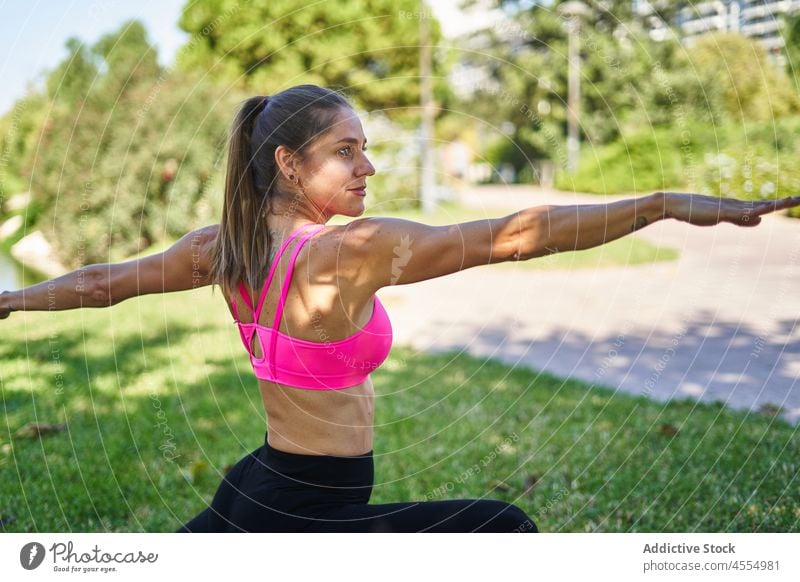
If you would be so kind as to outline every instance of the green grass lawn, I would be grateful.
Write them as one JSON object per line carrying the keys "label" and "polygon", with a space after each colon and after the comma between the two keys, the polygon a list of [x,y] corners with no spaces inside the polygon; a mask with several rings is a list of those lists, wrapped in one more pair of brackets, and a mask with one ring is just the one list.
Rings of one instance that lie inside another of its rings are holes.
{"label": "green grass lawn", "polygon": [[[533,517],[543,532],[707,531],[732,532],[800,531],[797,493],[800,447],[796,428],[776,419],[731,412],[720,406],[681,401],[665,405],[541,373],[458,354],[423,355],[396,345],[387,363],[372,375],[376,388],[376,482],[371,503],[488,497],[515,502]],[[199,512],[210,500],[226,468],[263,443],[265,420],[257,383],[221,295],[208,289],[135,298],[109,309],[16,313],[0,323],[5,340],[0,345],[0,389],[4,420],[0,436],[0,531],[170,532]],[[30,422],[64,424],[64,429],[39,438],[17,433]]]}

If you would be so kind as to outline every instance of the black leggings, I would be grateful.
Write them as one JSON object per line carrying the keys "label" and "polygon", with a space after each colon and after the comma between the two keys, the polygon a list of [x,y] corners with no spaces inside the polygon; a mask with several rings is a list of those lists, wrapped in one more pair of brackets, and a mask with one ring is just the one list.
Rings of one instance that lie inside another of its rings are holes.
{"label": "black leggings", "polygon": [[531,533],[539,531],[533,520],[515,505],[497,500],[485,499],[465,499],[368,505],[374,478],[373,451],[357,456],[344,457],[294,454],[271,448],[265,436],[265,444],[241,459],[223,479],[209,507],[182,527],[178,532],[510,532]]}

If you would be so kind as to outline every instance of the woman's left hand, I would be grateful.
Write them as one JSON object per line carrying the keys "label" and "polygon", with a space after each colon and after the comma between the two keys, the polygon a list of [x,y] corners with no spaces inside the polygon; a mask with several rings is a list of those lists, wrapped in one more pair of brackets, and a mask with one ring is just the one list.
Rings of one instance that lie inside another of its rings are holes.
{"label": "woman's left hand", "polygon": [[11,312],[11,308],[7,305],[2,296],[9,293],[7,290],[0,293],[0,319],[8,318]]}
{"label": "woman's left hand", "polygon": [[740,226],[757,226],[761,221],[760,215],[797,206],[800,206],[800,196],[760,201],[750,201],[702,195],[673,192],[665,192],[665,217],[683,221],[698,226],[712,226],[724,221]]}

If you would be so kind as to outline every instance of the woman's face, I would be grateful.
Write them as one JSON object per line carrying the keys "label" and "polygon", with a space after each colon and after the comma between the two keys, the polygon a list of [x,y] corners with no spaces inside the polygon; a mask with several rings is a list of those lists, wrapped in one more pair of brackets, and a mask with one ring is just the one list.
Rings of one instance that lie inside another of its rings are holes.
{"label": "woman's face", "polygon": [[364,152],[366,141],[360,120],[351,108],[341,108],[330,130],[319,138],[307,148],[298,166],[298,177],[306,196],[328,216],[339,214],[353,217],[361,215],[365,211],[366,185],[366,177],[375,174],[375,169]]}

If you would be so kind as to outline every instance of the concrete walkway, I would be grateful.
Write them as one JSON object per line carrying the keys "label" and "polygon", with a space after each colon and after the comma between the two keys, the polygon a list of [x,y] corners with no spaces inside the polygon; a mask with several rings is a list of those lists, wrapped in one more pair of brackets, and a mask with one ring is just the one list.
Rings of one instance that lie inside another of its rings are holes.
{"label": "concrete walkway", "polygon": [[[475,356],[491,357],[515,366],[522,365],[660,400],[687,398],[722,402],[733,408],[756,411],[780,407],[781,417],[793,423],[800,422],[800,328],[800,221],[774,214],[765,216],[758,227],[744,228],[725,223],[714,227],[696,227],[672,220],[661,221],[633,234],[657,245],[680,249],[681,258],[674,262],[616,268],[539,272],[483,266],[429,281],[382,289],[379,294],[392,318],[397,343],[425,351],[464,350]],[[463,202],[487,209],[487,216],[499,216],[522,208],[544,204],[605,203],[628,197],[601,197],[557,194],[527,187],[479,189],[463,194]]]}

